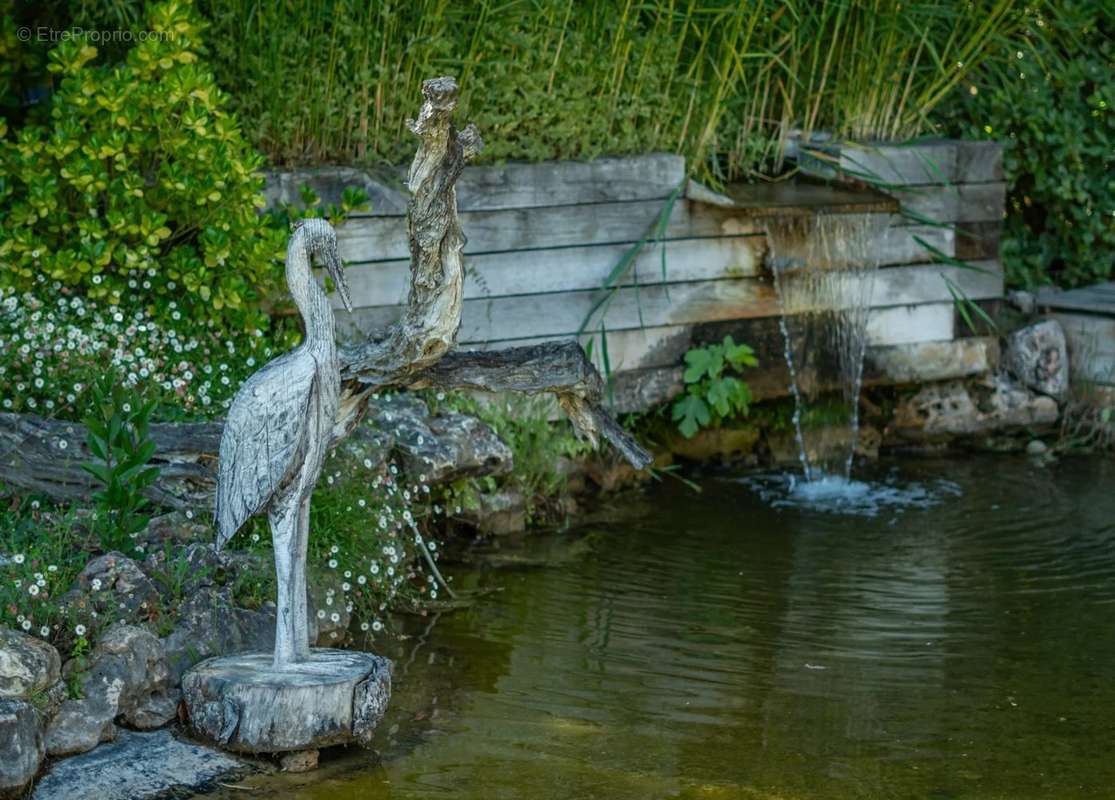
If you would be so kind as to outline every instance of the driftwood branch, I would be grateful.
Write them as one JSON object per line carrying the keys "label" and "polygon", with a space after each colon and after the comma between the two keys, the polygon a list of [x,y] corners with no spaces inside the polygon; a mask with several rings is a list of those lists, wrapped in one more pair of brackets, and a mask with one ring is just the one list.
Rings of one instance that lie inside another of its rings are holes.
{"label": "driftwood branch", "polygon": [[[407,179],[411,195],[407,215],[411,263],[411,284],[406,308],[399,322],[377,335],[340,350],[342,396],[334,431],[336,442],[358,425],[372,393],[383,388],[436,388],[554,394],[580,434],[596,443],[602,435],[637,469],[648,466],[652,458],[602,407],[602,379],[579,345],[572,341],[486,352],[453,352],[461,317],[464,274],[462,252],[466,240],[458,220],[455,184],[467,160],[481,150],[482,142],[473,125],[459,131],[450,123],[458,92],[454,78],[437,78],[423,83],[424,103],[417,118],[408,125],[420,141]],[[96,487],[79,465],[92,457],[85,447],[86,430],[82,425],[11,414],[0,414],[0,481],[67,501],[87,497]],[[154,463],[161,468],[159,480],[147,491],[152,500],[170,507],[203,507],[211,504],[222,423],[151,426],[157,448]]]}

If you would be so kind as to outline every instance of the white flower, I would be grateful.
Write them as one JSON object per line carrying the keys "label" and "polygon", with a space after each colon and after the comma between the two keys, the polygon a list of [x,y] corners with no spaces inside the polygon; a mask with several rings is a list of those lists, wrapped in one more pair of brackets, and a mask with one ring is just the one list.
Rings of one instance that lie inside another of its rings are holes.
{"label": "white flower", "polygon": [[362,622],[360,625],[360,630],[365,632],[369,630],[370,625],[366,622]]}
{"label": "white flower", "polygon": [[379,573],[380,569],[378,563],[372,563],[370,569],[370,573],[374,575]]}
{"label": "white flower", "polygon": [[375,620],[372,624],[373,630],[378,631],[382,630],[383,624],[379,620]]}
{"label": "white flower", "polygon": [[338,563],[336,559],[331,559],[328,561],[328,565],[331,569],[335,569],[338,565]]}
{"label": "white flower", "polygon": [[30,585],[28,589],[28,593],[33,597],[38,595],[40,589],[39,584],[35,583]]}
{"label": "white flower", "polygon": [[345,583],[342,583],[342,591],[347,592],[351,591],[351,586],[352,585],[347,582],[343,582]]}
{"label": "white flower", "polygon": [[86,628],[83,624],[79,624],[75,626],[75,634],[80,637],[84,636],[86,632]]}
{"label": "white flower", "polygon": [[369,470],[372,466],[372,462],[370,458],[365,458],[363,462],[365,468],[369,468]]}
{"label": "white flower", "polygon": [[336,554],[340,551],[338,550],[340,549],[338,545],[335,544],[331,546],[330,551],[331,554]]}
{"label": "white flower", "polygon": [[324,610],[318,610],[317,613],[317,618],[320,619],[325,619],[326,614]]}
{"label": "white flower", "polygon": [[340,616],[338,612],[333,612],[330,616],[330,620],[334,623],[338,623],[340,620]]}
{"label": "white flower", "polygon": [[24,631],[27,631],[31,629],[32,625],[31,621],[28,619],[24,619],[21,626]]}
{"label": "white flower", "polygon": [[25,559],[24,554],[21,553],[13,555],[12,560],[15,564],[19,565],[24,563]]}
{"label": "white flower", "polygon": [[102,581],[98,578],[94,578],[91,584],[93,591],[99,591],[102,586]]}
{"label": "white flower", "polygon": [[50,633],[50,627],[45,625],[40,628],[40,637],[46,638]]}
{"label": "white flower", "polygon": [[367,579],[365,575],[362,574],[357,577],[357,583],[362,586],[366,584]]}

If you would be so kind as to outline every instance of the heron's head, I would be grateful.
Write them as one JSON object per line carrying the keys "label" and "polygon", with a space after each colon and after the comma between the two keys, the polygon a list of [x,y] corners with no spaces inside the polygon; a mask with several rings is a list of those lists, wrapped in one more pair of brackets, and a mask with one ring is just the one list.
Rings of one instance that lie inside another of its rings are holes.
{"label": "heron's head", "polygon": [[316,263],[326,268],[346,309],[351,313],[353,309],[343,271],[343,265],[339,255],[336,233],[328,221],[318,218],[311,218],[295,222],[295,231],[301,231],[308,251]]}

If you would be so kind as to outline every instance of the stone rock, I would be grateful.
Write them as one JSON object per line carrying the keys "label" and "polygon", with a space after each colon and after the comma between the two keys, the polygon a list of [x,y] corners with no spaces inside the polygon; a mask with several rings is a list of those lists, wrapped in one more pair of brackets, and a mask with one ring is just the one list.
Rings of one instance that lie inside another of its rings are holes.
{"label": "stone rock", "polygon": [[170,670],[171,679],[175,684],[189,667],[209,657],[252,650],[268,650],[274,647],[275,621],[275,608],[272,602],[265,603],[263,607],[256,610],[235,607],[231,586],[206,586],[188,595],[179,612],[179,619],[173,631],[162,640]]}
{"label": "stone rock", "polygon": [[37,773],[45,755],[40,713],[29,703],[20,699],[2,698],[0,702],[0,798],[14,798],[22,796],[24,790]]}
{"label": "stone rock", "polygon": [[[140,730],[159,727],[171,721],[176,715],[178,695],[170,680],[170,672],[161,642],[149,630],[117,622],[102,635],[91,656],[89,667],[80,680],[82,698],[65,701],[47,728],[46,742],[49,755],[66,755],[86,751],[115,737],[115,720]],[[77,667],[74,661],[66,665],[71,673]]]}
{"label": "stone rock", "polygon": [[391,691],[390,662],[373,654],[353,651],[322,649],[312,651],[309,659],[276,671],[271,652],[257,653],[211,659],[200,664],[183,676],[182,687],[191,729],[201,737],[233,751],[257,753],[271,753],[312,750],[356,741],[367,744],[385,711]]}
{"label": "stone rock", "polygon": [[33,695],[44,693],[60,681],[61,661],[57,650],[47,642],[11,629],[0,627],[0,698],[28,699]]}
{"label": "stone rock", "polygon": [[475,509],[464,509],[456,516],[477,529],[481,534],[495,536],[506,535],[520,532],[526,529],[526,502],[523,495],[516,491],[499,491],[479,495],[478,499],[479,507]]}
{"label": "stone rock", "polygon": [[90,560],[76,578],[70,590],[62,599],[63,605],[72,608],[90,607],[100,613],[106,613],[111,607],[113,616],[133,622],[141,622],[149,619],[153,610],[158,606],[160,598],[157,587],[134,560],[118,552],[112,552]]}
{"label": "stone rock", "polygon": [[1010,373],[1025,386],[1035,391],[1057,399],[1065,398],[1069,387],[1069,367],[1067,345],[1064,331],[1059,322],[1051,318],[1015,331],[1008,336],[1005,354],[1005,364]]}
{"label": "stone rock", "polygon": [[727,461],[743,458],[752,453],[759,439],[759,432],[757,428],[713,428],[698,431],[692,438],[686,438],[679,433],[671,438],[669,442],[670,450],[679,457],[692,461],[703,462],[715,460]]}
{"label": "stone rock", "polygon": [[315,749],[311,750],[293,751],[281,754],[279,759],[281,770],[285,772],[296,773],[311,771],[317,768],[319,759],[319,751]]}
{"label": "stone rock", "polygon": [[153,800],[170,796],[192,796],[212,788],[213,781],[251,771],[253,766],[233,756],[190,742],[179,740],[168,729],[146,733],[121,731],[115,740],[90,752],[54,763],[49,771],[36,786],[31,800]]}
{"label": "stone rock", "polygon": [[452,412],[432,416],[420,399],[397,395],[369,410],[369,424],[382,434],[388,434],[394,439],[394,447],[410,480],[419,480],[424,476],[424,482],[431,485],[449,482],[462,478],[507,473],[513,466],[513,454],[489,426],[474,417]]}
{"label": "stone rock", "polygon": [[214,535],[212,527],[204,522],[194,512],[175,511],[152,518],[145,529],[136,538],[149,549],[166,544],[184,544],[211,541]]}
{"label": "stone rock", "polygon": [[1006,295],[1007,302],[1022,313],[1028,315],[1033,313],[1036,307],[1036,297],[1034,293],[1022,290],[1009,290]]}
{"label": "stone rock", "polygon": [[1038,439],[1034,439],[1029,442],[1026,447],[1026,454],[1033,456],[1042,456],[1048,452],[1048,446],[1042,441]]}
{"label": "stone rock", "polygon": [[1052,398],[1032,393],[1003,375],[991,375],[969,383],[954,381],[926,386],[896,409],[891,431],[903,439],[942,438],[983,434],[1003,429],[1047,425],[1057,421],[1058,405]]}

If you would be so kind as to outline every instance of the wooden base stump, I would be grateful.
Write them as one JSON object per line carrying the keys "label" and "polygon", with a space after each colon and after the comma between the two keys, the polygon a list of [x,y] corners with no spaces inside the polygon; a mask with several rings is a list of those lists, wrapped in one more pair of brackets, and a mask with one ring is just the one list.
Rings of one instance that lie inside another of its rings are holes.
{"label": "wooden base stump", "polygon": [[391,689],[389,660],[369,653],[331,649],[315,649],[308,660],[276,671],[270,653],[254,653],[208,659],[187,672],[181,681],[191,729],[200,737],[232,751],[251,753],[288,753],[296,751],[313,751],[328,746],[357,742],[366,745],[386,709]]}

